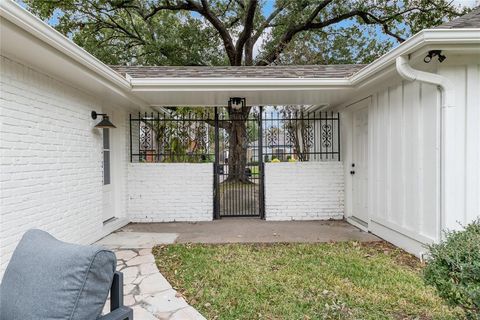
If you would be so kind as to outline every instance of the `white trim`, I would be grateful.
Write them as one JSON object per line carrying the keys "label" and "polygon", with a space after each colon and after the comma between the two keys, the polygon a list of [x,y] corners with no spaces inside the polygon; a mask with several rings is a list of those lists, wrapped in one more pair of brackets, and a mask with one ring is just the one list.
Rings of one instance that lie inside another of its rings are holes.
{"label": "white trim", "polygon": [[373,220],[372,219],[369,227],[369,231],[379,237],[417,256],[417,257],[422,258],[426,253],[427,249],[425,248],[425,244],[402,233],[401,234],[402,230],[398,230],[394,228],[390,228],[384,225]]}
{"label": "white trim", "polygon": [[158,92],[175,90],[176,91],[200,91],[213,89],[216,91],[234,90],[245,89],[243,90],[257,91],[277,89],[286,90],[327,89],[343,89],[351,87],[351,83],[349,79],[301,78],[208,78],[131,78],[132,92],[140,92],[151,91]]}
{"label": "white trim", "polygon": [[423,244],[428,244],[432,243],[436,241],[436,239],[430,237],[425,235],[423,235],[415,231],[413,231],[401,226],[388,221],[388,220],[378,217],[371,217],[369,221],[374,222],[387,228],[402,234],[405,236],[410,238]]}
{"label": "white trim", "polygon": [[346,217],[346,221],[359,229],[366,232],[369,232],[368,225],[366,226],[360,223],[351,217]]}
{"label": "white trim", "polygon": [[119,218],[113,219],[104,223],[100,234],[89,240],[89,242],[93,244],[94,243],[110,234],[115,231],[121,228],[130,223],[130,219],[123,217]]}

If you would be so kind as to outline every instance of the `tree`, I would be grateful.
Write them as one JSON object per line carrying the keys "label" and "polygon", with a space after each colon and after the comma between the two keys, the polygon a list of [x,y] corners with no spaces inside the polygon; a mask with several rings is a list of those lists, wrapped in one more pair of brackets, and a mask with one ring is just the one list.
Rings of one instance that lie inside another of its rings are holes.
{"label": "tree", "polygon": [[[263,66],[282,63],[313,64],[340,63],[365,63],[384,53],[396,43],[404,41],[408,36],[426,27],[435,25],[465,13],[467,9],[456,8],[451,0],[275,0],[118,0],[23,0],[32,11],[44,19],[58,18],[56,28],[106,63],[117,64],[164,65],[249,65]],[[240,120],[223,123],[230,136],[231,152],[229,162],[232,179],[244,180],[246,157],[246,127],[244,119],[248,117],[251,107],[246,107],[238,111],[227,107],[230,118]],[[274,1],[273,6],[267,13],[263,8]]]}

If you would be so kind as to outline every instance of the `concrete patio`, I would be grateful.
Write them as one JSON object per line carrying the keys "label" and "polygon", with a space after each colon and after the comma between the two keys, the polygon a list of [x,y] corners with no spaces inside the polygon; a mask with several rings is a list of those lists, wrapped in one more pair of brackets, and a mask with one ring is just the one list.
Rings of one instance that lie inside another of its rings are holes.
{"label": "concrete patio", "polygon": [[338,241],[378,241],[379,238],[369,233],[364,232],[344,221],[268,221],[252,218],[226,218],[209,222],[187,223],[183,222],[165,223],[152,223],[144,224],[132,223],[120,229],[116,234],[121,233],[137,232],[150,234],[149,237],[162,237],[158,240],[172,240],[172,236],[176,235],[172,242],[179,243],[258,243],[293,242],[303,242],[308,243]]}

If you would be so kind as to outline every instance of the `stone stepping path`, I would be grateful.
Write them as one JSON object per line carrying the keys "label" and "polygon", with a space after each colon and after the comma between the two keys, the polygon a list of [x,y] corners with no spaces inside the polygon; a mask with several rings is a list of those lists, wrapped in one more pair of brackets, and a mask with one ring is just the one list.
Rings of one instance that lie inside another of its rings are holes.
{"label": "stone stepping path", "polygon": [[[126,249],[123,245],[121,249],[109,247],[115,252],[117,259],[117,270],[123,272],[124,280],[124,304],[132,308],[134,312],[134,319],[139,320],[206,320],[201,314],[187,303],[180,293],[173,289],[169,283],[159,271],[155,263],[154,257],[152,253],[152,248],[134,248]],[[110,300],[105,303],[104,313],[109,313]]]}

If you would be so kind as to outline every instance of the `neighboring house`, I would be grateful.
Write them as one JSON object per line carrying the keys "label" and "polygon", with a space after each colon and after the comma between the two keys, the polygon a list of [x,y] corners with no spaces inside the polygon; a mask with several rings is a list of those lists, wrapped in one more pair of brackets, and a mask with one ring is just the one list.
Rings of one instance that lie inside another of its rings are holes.
{"label": "neighboring house", "polygon": [[[263,140],[263,157],[265,162],[270,161],[275,158],[281,161],[287,161],[289,157],[293,159],[297,159],[296,153],[293,144],[286,140],[284,130],[281,129],[277,132],[271,132],[268,130],[264,133]],[[258,162],[258,140],[249,143],[247,153],[247,161],[252,162]],[[275,136],[275,140],[273,142],[268,140],[270,136]]]}
{"label": "neighboring house", "polygon": [[[82,243],[91,243],[130,222],[211,220],[213,216],[213,167],[211,163],[197,164],[131,163],[130,150],[137,147],[138,137],[129,133],[129,113],[152,112],[151,107],[179,105],[225,106],[230,97],[245,97],[249,105],[323,105],[341,115],[341,161],[281,163],[265,163],[264,200],[264,218],[271,220],[346,218],[352,224],[369,231],[417,255],[424,253],[424,244],[441,240],[441,229],[454,229],[480,216],[480,9],[440,27],[421,31],[385,55],[368,65],[237,67],[119,67],[111,68],[11,1],[1,1],[0,6],[1,23],[0,190],[0,232],[1,270],[5,268],[13,250],[25,230],[35,227],[44,229],[64,240]],[[94,128],[100,119],[92,120],[91,110],[107,114],[117,128],[105,131]],[[439,49],[446,60],[440,63],[434,55],[428,64],[423,58]]]}

